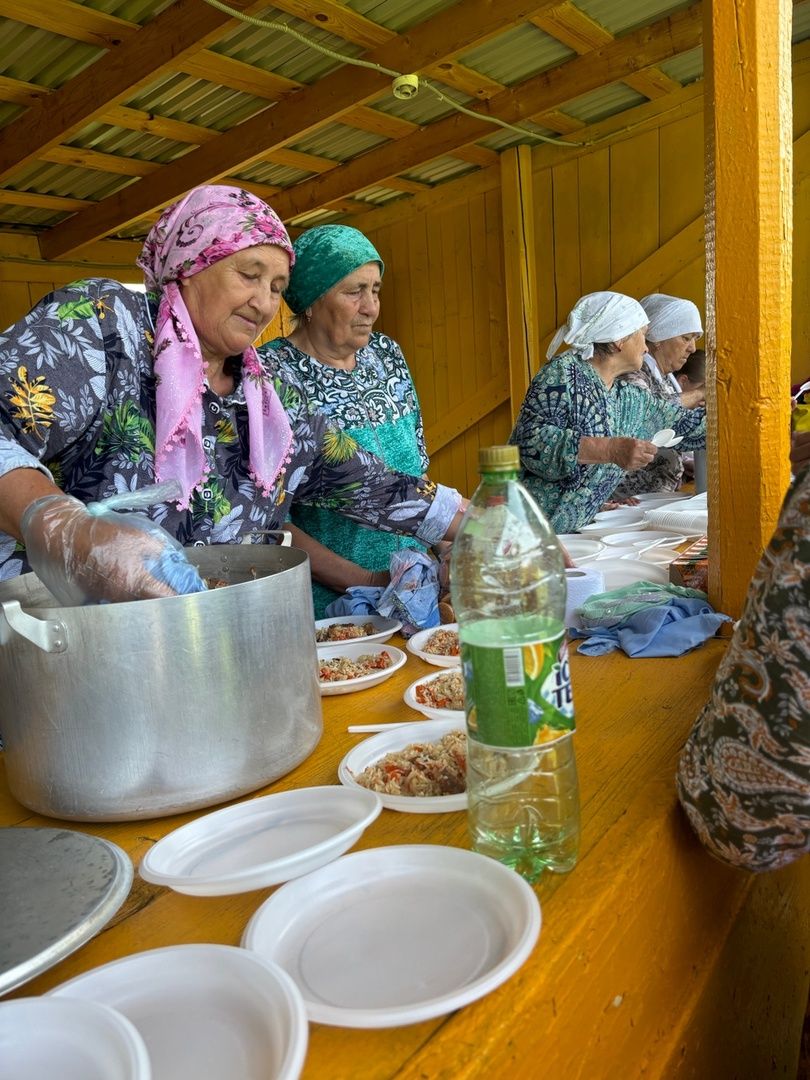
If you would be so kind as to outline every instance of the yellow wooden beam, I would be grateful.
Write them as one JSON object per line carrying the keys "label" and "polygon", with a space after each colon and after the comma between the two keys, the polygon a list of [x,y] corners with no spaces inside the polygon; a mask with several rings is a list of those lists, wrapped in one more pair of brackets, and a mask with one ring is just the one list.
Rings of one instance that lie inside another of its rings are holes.
{"label": "yellow wooden beam", "polygon": [[[568,0],[564,1],[550,11],[536,15],[530,20],[546,33],[565,44],[579,54],[584,55],[615,40],[613,35]],[[654,66],[644,71],[628,75],[622,81],[648,98],[657,98],[678,88],[681,85]]]}
{"label": "yellow wooden beam", "polygon": [[[701,40],[701,8],[696,5],[608,45],[527,80],[503,92],[488,102],[473,106],[474,111],[489,113],[509,122],[516,122],[560,105],[586,92],[619,80],[625,75],[696,47]],[[295,185],[280,196],[277,205],[282,216],[291,218],[317,208],[325,203],[351,194],[374,183],[454,150],[494,131],[485,119],[456,113],[396,142],[385,145],[344,165],[330,174]]]}
{"label": "yellow wooden beam", "polygon": [[532,378],[539,368],[539,360],[536,289],[537,285],[531,151],[528,146],[516,146],[501,154],[501,190],[504,267],[504,289],[506,300],[510,395],[512,419],[516,418]]}
{"label": "yellow wooden beam", "polygon": [[46,31],[107,50],[119,45],[139,29],[139,24],[113,16],[85,5],[67,0],[25,0],[24,5],[17,0],[0,0],[0,15]]}
{"label": "yellow wooden beam", "polygon": [[66,211],[71,212],[91,207],[96,204],[89,200],[23,191],[16,191],[0,187],[0,203],[56,211]]}
{"label": "yellow wooden beam", "polygon": [[[114,48],[114,41],[107,42],[108,53],[86,68],[61,89],[33,103],[25,113],[5,127],[0,145],[0,182],[40,153],[61,142],[149,81],[168,63],[200,49],[208,36],[233,20],[201,0],[176,0],[142,29],[118,19],[127,40]],[[61,0],[33,0],[23,6],[0,0],[0,14],[16,7],[24,22],[37,18],[36,24],[67,36],[79,27],[86,26],[90,35],[112,18],[91,8]],[[254,0],[233,0],[236,7],[248,8]]]}
{"label": "yellow wooden beam", "polygon": [[710,422],[708,451],[709,475],[710,598],[716,607],[736,617],[740,614],[752,572],[773,531],[788,481],[791,349],[791,255],[792,217],[791,152],[791,2],[785,0],[731,0],[707,5],[704,38],[706,61],[706,108],[707,400]]}
{"label": "yellow wooden beam", "polygon": [[54,146],[37,154],[37,160],[127,176],[146,176],[160,170],[162,166],[156,162],[95,151],[77,147],[65,146]]}
{"label": "yellow wooden beam", "polygon": [[[216,139],[190,152],[180,162],[167,165],[159,172],[96,204],[91,215],[78,214],[43,237],[43,248],[50,257],[60,257],[93,240],[113,232],[157,206],[166,204],[194,185],[222,177],[249,164],[278,147],[367,102],[390,83],[388,77],[375,70],[354,67],[341,68],[271,108],[266,109]],[[464,17],[460,19],[456,4],[368,53],[366,59],[394,70],[418,71],[449,58],[523,21],[528,11],[546,7],[523,0],[464,0]],[[324,203],[354,192],[335,192]]]}
{"label": "yellow wooden beam", "polygon": [[272,101],[279,101],[283,96],[301,90],[302,84],[257,67],[218,53],[212,50],[206,50],[186,57],[167,66],[196,78],[233,89],[246,94]]}

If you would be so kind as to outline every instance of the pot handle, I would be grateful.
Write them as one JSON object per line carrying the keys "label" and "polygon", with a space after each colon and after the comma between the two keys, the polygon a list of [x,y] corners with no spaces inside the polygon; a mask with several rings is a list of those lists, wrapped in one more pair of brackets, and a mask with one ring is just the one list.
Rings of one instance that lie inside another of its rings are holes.
{"label": "pot handle", "polygon": [[44,651],[50,653],[60,653],[67,650],[67,629],[64,623],[57,621],[43,620],[30,616],[22,610],[19,601],[7,601],[0,604],[0,645],[6,644],[15,632]]}

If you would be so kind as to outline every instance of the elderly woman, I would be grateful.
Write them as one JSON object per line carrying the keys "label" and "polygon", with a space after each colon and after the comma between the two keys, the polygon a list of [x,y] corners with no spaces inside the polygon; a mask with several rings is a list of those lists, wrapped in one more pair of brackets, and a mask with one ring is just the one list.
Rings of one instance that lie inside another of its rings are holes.
{"label": "elderly woman", "polygon": [[[524,482],[558,533],[574,531],[591,521],[626,472],[641,468],[653,460],[657,447],[649,441],[658,428],[672,428],[683,437],[685,450],[705,445],[705,410],[686,409],[623,382],[619,376],[639,370],[644,362],[648,316],[637,300],[614,292],[597,292],[581,297],[553,339],[547,353],[549,361],[534,377],[524,400],[510,441],[520,448]],[[571,347],[556,358],[555,353],[564,341]]]}
{"label": "elderly woman", "polygon": [[[699,311],[692,301],[663,294],[649,294],[640,301],[649,319],[646,337],[648,351],[641,368],[622,377],[626,381],[658,397],[691,408],[704,403],[704,390],[702,386],[684,390],[678,382],[676,375],[695,351],[695,341],[704,334]],[[682,482],[684,467],[682,455],[673,448],[661,448],[653,461],[643,469],[626,475],[612,497],[622,500],[644,492],[676,490]]]}
{"label": "elderly woman", "polygon": [[148,235],[140,260],[150,294],[141,295],[110,279],[85,280],[46,296],[29,314],[0,337],[0,531],[0,579],[27,569],[19,540],[93,598],[122,599],[163,595],[168,591],[154,576],[155,538],[121,520],[95,519],[82,504],[165,480],[176,480],[180,494],[176,504],[152,507],[149,515],[183,545],[263,540],[263,531],[282,527],[293,499],[327,504],[378,529],[410,531],[429,544],[453,533],[460,505],[458,493],[413,476],[390,472],[372,455],[352,445],[340,456],[329,453],[336,440],[322,416],[308,414],[298,390],[264,370],[251,343],[276,312],[295,256],[285,229],[268,205],[236,187],[199,187],[166,211]]}
{"label": "elderly woman", "polygon": [[[327,224],[306,231],[294,243],[295,263],[284,298],[298,318],[293,333],[260,349],[264,359],[303,391],[309,410],[322,412],[348,438],[336,446],[337,452],[356,443],[380,457],[390,469],[422,475],[429,466],[416,390],[400,347],[393,340],[372,330],[379,314],[383,261],[371,242],[355,228]],[[385,533],[357,524],[329,508],[298,505],[292,511],[294,543],[310,553],[316,618],[322,616],[328,604],[352,585],[386,584],[391,553],[402,547],[424,548],[417,540]]]}

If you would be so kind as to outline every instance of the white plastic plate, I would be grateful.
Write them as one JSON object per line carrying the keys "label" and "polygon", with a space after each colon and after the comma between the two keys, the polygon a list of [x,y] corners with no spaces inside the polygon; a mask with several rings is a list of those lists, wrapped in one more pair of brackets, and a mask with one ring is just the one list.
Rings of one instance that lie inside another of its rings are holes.
{"label": "white plastic plate", "polygon": [[425,647],[431,636],[439,630],[445,630],[458,632],[458,623],[449,623],[441,626],[427,629],[417,632],[407,641],[406,646],[409,652],[432,665],[440,667],[449,667],[460,666],[460,655],[452,656],[446,656],[425,651]]}
{"label": "white plastic plate", "polygon": [[143,879],[187,894],[205,896],[229,894],[267,887],[306,874],[346,852],[381,811],[382,805],[373,792],[362,789],[352,792],[336,786],[324,786],[281,792],[230,806],[199,818],[168,834],[149,850],[138,869]]}
{"label": "white plastic plate", "polygon": [[[377,615],[368,615],[364,616],[342,616],[322,619],[315,622],[316,630],[326,628],[335,625],[344,625],[351,624],[361,626],[370,623],[375,627],[375,632],[361,638],[351,639],[351,643],[381,643],[386,641],[402,628],[402,623],[397,620]],[[333,646],[350,642],[315,642],[319,650],[327,649]]]}
{"label": "white plastic plate", "polygon": [[[453,730],[465,730],[464,712],[459,719],[426,720],[398,726],[364,740],[345,755],[338,768],[338,778],[348,788],[363,790],[354,778],[386,754],[401,750],[416,742],[434,742]],[[449,812],[466,809],[467,804],[467,793],[442,796],[400,796],[375,792],[384,807],[402,812],[413,813],[432,813]]]}
{"label": "white plastic plate", "polygon": [[451,720],[464,730],[465,727],[465,709],[457,710],[432,707],[419,702],[416,697],[416,687],[430,682],[447,674],[445,670],[424,677],[416,680],[408,686],[404,693],[403,698],[406,704],[413,709],[434,720]]}
{"label": "white plastic plate", "polygon": [[143,1040],[131,1022],[108,1006],[95,1002],[52,997],[31,997],[0,1003],[0,1077],[24,1080],[149,1080],[152,1075],[148,1054]]}
{"label": "white plastic plate", "polygon": [[364,639],[359,641],[345,644],[334,644],[327,648],[318,649],[318,662],[337,657],[346,657],[355,660],[362,655],[376,655],[384,651],[388,653],[392,660],[392,665],[384,669],[372,671],[367,675],[356,678],[331,682],[319,682],[321,696],[328,696],[345,694],[369,688],[384,681],[405,664],[407,657],[404,651],[387,644],[374,643],[370,645]]}
{"label": "white plastic plate", "polygon": [[655,544],[662,545],[666,542],[677,545],[682,543],[684,538],[681,534],[671,533],[664,531],[650,529],[648,530],[631,530],[608,534],[602,537],[602,543],[610,547],[631,547],[642,550]]}
{"label": "white plastic plate", "polygon": [[569,554],[572,560],[578,564],[589,561],[599,554],[605,547],[602,540],[585,537],[575,534],[560,534],[557,538]]}
{"label": "white plastic plate", "polygon": [[648,581],[660,584],[665,584],[669,581],[668,572],[668,567],[656,565],[652,563],[618,558],[610,560],[599,560],[594,564],[604,576],[605,592],[610,590],[641,581]]}
{"label": "white plastic plate", "polygon": [[151,1063],[153,1080],[291,1080],[299,1077],[306,1054],[308,1027],[304,1004],[295,984],[284,971],[263,957],[232,946],[207,944],[186,944],[137,953],[92,970],[57,987],[50,994],[60,997],[105,1002],[127,1017],[143,1037]]}
{"label": "white plastic plate", "polygon": [[533,890],[518,874],[489,857],[458,848],[429,845],[381,847],[347,855],[306,878],[283,886],[260,907],[247,926],[242,945],[280,964],[300,986],[310,1020],[326,1024],[362,1028],[380,1028],[411,1024],[447,1013],[482,997],[504,982],[522,965],[535,946],[541,927],[540,905]]}

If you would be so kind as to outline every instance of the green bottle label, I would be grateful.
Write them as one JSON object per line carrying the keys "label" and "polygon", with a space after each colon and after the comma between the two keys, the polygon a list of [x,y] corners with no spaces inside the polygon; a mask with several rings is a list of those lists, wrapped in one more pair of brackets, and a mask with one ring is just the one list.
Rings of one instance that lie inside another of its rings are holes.
{"label": "green bottle label", "polygon": [[563,633],[553,638],[524,644],[489,646],[461,641],[461,657],[466,689],[467,726],[470,736],[486,745],[504,747],[526,747],[551,741],[574,730],[574,717],[567,644]]}

